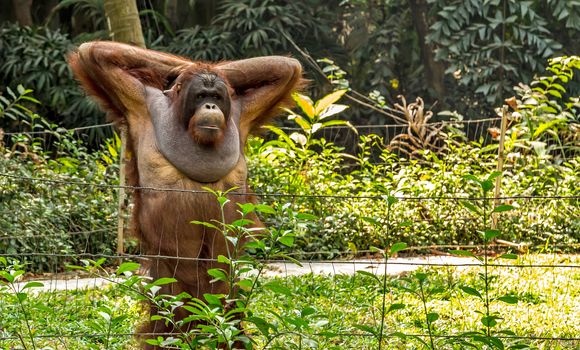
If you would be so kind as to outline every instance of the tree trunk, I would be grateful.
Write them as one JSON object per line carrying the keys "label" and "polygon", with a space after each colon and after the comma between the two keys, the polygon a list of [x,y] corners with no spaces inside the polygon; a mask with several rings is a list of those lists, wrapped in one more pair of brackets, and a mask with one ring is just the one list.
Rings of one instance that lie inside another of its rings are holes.
{"label": "tree trunk", "polygon": [[135,0],[104,0],[104,7],[108,25],[109,33],[112,40],[132,44],[144,48],[145,44],[141,25]]}
{"label": "tree trunk", "polygon": [[[145,43],[136,3],[136,0],[104,0],[104,8],[111,40],[132,44],[140,47],[145,48]],[[125,165],[127,162],[126,144],[127,145],[127,128],[121,125],[120,132],[122,148],[120,156],[120,174],[119,181],[120,187],[118,199],[118,211],[120,214],[118,220],[117,245],[117,253],[121,255],[124,251],[124,230],[126,209],[125,184]]]}
{"label": "tree trunk", "polygon": [[440,100],[445,96],[445,92],[444,79],[445,69],[444,65],[440,62],[435,61],[434,56],[434,47],[426,42],[426,37],[429,30],[429,24],[427,20],[428,6],[426,0],[408,0],[409,5],[414,26],[417,33],[420,47],[422,60],[424,67],[426,81],[429,88],[435,93],[437,98]]}
{"label": "tree trunk", "polygon": [[33,26],[33,21],[31,13],[32,0],[12,0],[15,16],[17,21],[20,26]]}

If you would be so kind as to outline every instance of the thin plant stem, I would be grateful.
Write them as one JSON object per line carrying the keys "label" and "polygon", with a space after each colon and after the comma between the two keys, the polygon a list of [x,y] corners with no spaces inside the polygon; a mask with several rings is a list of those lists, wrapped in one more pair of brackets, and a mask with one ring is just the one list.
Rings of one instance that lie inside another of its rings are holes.
{"label": "thin plant stem", "polygon": [[[490,322],[490,312],[489,289],[488,261],[488,241],[484,233],[484,288],[485,296],[486,320],[486,332],[488,339],[491,335]],[[483,218],[484,232],[487,227],[487,223],[488,219],[487,210],[490,204],[488,200],[484,200],[484,210],[483,212],[484,216]],[[487,199],[487,193],[485,190],[482,195]]]}
{"label": "thin plant stem", "polygon": [[30,319],[30,316],[24,306],[23,301],[21,301],[18,297],[18,293],[14,284],[11,284],[11,287],[15,293],[16,298],[18,302],[19,306],[23,313],[24,319],[27,329],[28,335],[31,341],[32,348],[36,350],[36,345],[35,343],[33,334],[29,319]]}
{"label": "thin plant stem", "polygon": [[433,336],[432,334],[431,323],[428,316],[428,311],[427,306],[426,299],[423,286],[423,281],[419,281],[420,293],[421,299],[424,309],[425,316],[426,320],[428,333],[431,347],[431,349],[435,349]]}
{"label": "thin plant stem", "polygon": [[[388,253],[386,250],[384,253],[385,264],[384,265],[384,271],[382,284],[383,290],[382,289],[383,294],[382,303],[381,316],[381,320],[379,332],[379,336],[378,341],[379,341],[378,348],[380,350],[382,349],[382,345],[384,326],[385,322],[386,304],[386,295],[387,275]],[[390,224],[391,204],[389,199],[387,199],[387,221],[386,234],[387,238],[390,237],[390,229],[391,225]]]}

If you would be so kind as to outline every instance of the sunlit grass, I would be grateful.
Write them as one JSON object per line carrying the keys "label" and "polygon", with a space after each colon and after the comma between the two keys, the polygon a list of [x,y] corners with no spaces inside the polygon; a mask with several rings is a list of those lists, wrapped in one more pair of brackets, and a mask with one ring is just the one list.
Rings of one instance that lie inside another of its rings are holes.
{"label": "sunlit grass", "polygon": [[[306,324],[279,323],[279,327],[305,334],[305,339],[292,335],[280,337],[269,345],[301,342],[304,348],[337,349],[377,349],[378,340],[366,330],[380,328],[384,294],[387,309],[392,304],[405,304],[404,308],[388,313],[384,320],[384,349],[424,349],[418,339],[392,336],[396,333],[427,335],[424,308],[439,316],[432,324],[435,347],[439,349],[462,349],[449,336],[482,329],[481,314],[484,310],[484,304],[475,297],[467,295],[458,287],[468,285],[483,293],[483,281],[477,276],[483,269],[479,267],[433,267],[420,271],[427,273],[426,289],[437,290],[423,304],[419,297],[401,287],[418,290],[414,273],[388,278],[386,293],[382,291],[382,279],[360,274],[327,276],[309,274],[295,277],[282,277],[277,279],[292,291],[291,297],[264,288],[258,289],[251,306],[254,314],[272,321],[278,319],[276,314],[287,319],[293,315],[308,314]],[[31,292],[23,303],[25,312],[16,302],[15,295],[3,289],[0,297],[0,349],[21,349],[23,342],[29,350],[33,348],[28,333],[27,319],[37,349],[137,349],[138,345],[130,335],[146,317],[145,308],[116,284],[100,289],[41,292]],[[491,302],[491,312],[497,312],[501,318],[494,331],[509,330],[522,337],[576,338],[580,336],[580,269],[560,266],[580,264],[580,256],[528,255],[515,260],[497,260],[496,263],[511,265],[555,265],[551,267],[490,267],[490,297],[509,295],[518,297],[518,304],[507,304],[501,301]],[[524,339],[523,343],[539,349],[577,349],[580,345],[579,341]],[[121,321],[112,328],[102,313],[107,309]],[[257,331],[250,330],[260,349],[264,344],[264,340]],[[514,339],[502,339],[506,345],[514,343]]]}

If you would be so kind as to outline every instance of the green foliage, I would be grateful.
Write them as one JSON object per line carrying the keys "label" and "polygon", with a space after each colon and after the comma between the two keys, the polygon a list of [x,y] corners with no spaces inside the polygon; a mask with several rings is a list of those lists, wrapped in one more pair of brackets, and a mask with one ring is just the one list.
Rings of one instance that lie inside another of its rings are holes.
{"label": "green foliage", "polygon": [[[412,10],[406,0],[391,0],[377,3],[361,1],[354,1],[344,8],[343,17],[348,22],[339,33],[339,40],[344,41],[344,48],[351,59],[346,69],[352,77],[365,77],[365,79],[353,79],[352,85],[355,90],[370,91],[375,91],[387,97],[390,101],[394,101],[399,93],[411,96],[427,95],[427,88],[424,84],[420,67],[421,63],[417,42],[412,20]],[[375,114],[371,123],[384,123],[388,121]]]}
{"label": "green foliage", "polygon": [[[96,105],[88,99],[79,88],[66,61],[66,54],[75,47],[66,34],[44,28],[19,27],[13,24],[3,24],[0,28],[0,88],[13,87],[19,85],[23,85],[35,91],[36,98],[43,104],[34,106],[35,111],[50,120],[58,121],[64,127],[73,127],[98,124],[103,121],[103,114],[97,110]],[[104,137],[101,130],[90,136],[92,140],[99,137]]]}
{"label": "green foliage", "polygon": [[286,37],[291,37],[301,42],[318,38],[321,27],[312,7],[303,2],[290,2],[274,0],[262,1],[245,0],[241,1],[224,1],[220,3],[219,12],[213,19],[211,25],[206,27],[196,26],[180,30],[177,35],[168,46],[169,51],[188,56],[194,59],[211,60],[222,60],[290,52],[290,45]]}
{"label": "green foliage", "polygon": [[[360,136],[359,153],[356,157],[344,154],[340,148],[320,137],[312,137],[313,102],[303,99],[297,102],[303,113],[291,115],[290,119],[296,122],[298,131],[289,135],[279,128],[272,129],[278,138],[268,141],[252,140],[249,151],[250,178],[256,191],[266,193],[286,193],[292,197],[292,211],[311,213],[321,218],[296,232],[296,249],[306,252],[316,252],[320,257],[332,258],[337,252],[366,250],[373,246],[388,246],[397,241],[404,241],[410,245],[484,243],[483,238],[474,238],[473,233],[481,227],[483,218],[478,215],[468,216],[455,201],[446,198],[468,198],[476,182],[465,185],[464,176],[469,173],[478,178],[495,170],[497,162],[497,145],[485,146],[479,143],[447,143],[448,151],[445,155],[422,150],[422,160],[403,158],[388,150],[379,136]],[[577,155],[557,164],[534,153],[526,153],[517,158],[509,157],[502,180],[502,196],[551,196],[555,194],[572,198],[514,202],[515,210],[511,212],[498,212],[504,239],[533,244],[557,243],[562,244],[579,242],[580,234],[577,203],[573,197],[579,193],[575,184],[580,164]],[[277,227],[292,227],[283,217],[277,217],[269,223]],[[390,197],[425,198],[420,200],[389,202]],[[276,197],[265,197],[275,207],[281,204]],[[397,225],[398,229],[385,232],[385,227]],[[323,129],[320,123],[315,131]],[[378,155],[379,162],[372,161]]]}
{"label": "green foliage", "polygon": [[580,57],[576,56],[560,57],[549,60],[548,75],[538,77],[529,85],[520,84],[516,89],[518,96],[516,111],[510,115],[515,122],[508,132],[509,137],[507,143],[508,149],[514,157],[520,157],[518,152],[527,153],[532,150],[540,159],[549,159],[555,156],[560,162],[580,151],[580,98],[578,94],[578,90],[574,90],[572,85],[575,75],[580,68]]}
{"label": "green foliage", "polygon": [[5,128],[7,127],[11,129],[14,124],[19,127],[28,122],[29,116],[33,116],[34,114],[30,109],[23,105],[23,102],[29,102],[35,104],[39,104],[41,103],[30,95],[33,90],[25,89],[22,85],[18,85],[16,93],[9,88],[6,89],[6,93],[8,94],[8,98],[0,95],[0,125]]}
{"label": "green foliage", "polygon": [[[429,349],[429,338],[411,336],[415,334],[425,334],[429,318],[437,349],[487,348],[484,342],[472,342],[469,333],[465,338],[475,346],[464,344],[461,337],[447,337],[482,328],[481,315],[472,311],[481,309],[481,299],[465,291],[464,286],[471,286],[477,291],[482,291],[481,266],[460,268],[440,267],[420,269],[405,276],[387,277],[387,294],[377,276],[370,272],[351,275],[338,274],[333,276],[306,274],[297,276],[265,277],[259,279],[246,325],[248,335],[252,337],[255,349],[323,348],[332,350],[377,348],[377,337],[368,336],[380,321],[383,299],[387,299],[383,345],[384,349],[412,348]],[[145,298],[143,291],[154,289],[156,283],[135,275],[138,264],[126,261],[113,273],[103,270],[101,261],[87,262],[87,266],[96,266],[94,273],[111,279],[111,285],[98,288],[58,290],[48,290],[34,281],[26,281],[25,267],[0,257],[0,313],[0,337],[7,337],[0,342],[3,347],[32,349],[33,342],[38,349],[140,349],[137,341],[129,336],[147,316],[139,301]],[[569,321],[578,317],[576,306],[580,302],[578,293],[572,293],[577,274],[572,268],[554,269],[551,274],[540,268],[490,267],[490,271],[497,276],[489,286],[490,297],[508,296],[491,304],[499,314],[502,328],[510,330],[502,340],[506,348],[522,348],[563,350],[577,348],[578,340],[546,340],[541,337],[577,337],[577,324]],[[525,255],[512,262],[517,265],[578,264],[578,256]],[[532,339],[509,339],[512,335]],[[498,348],[490,344],[487,349]]]}
{"label": "green foliage", "polygon": [[577,32],[580,28],[580,2],[564,0],[547,1],[477,0],[457,0],[451,1],[429,0],[432,5],[431,12],[437,16],[437,20],[432,24],[428,39],[437,46],[435,57],[447,64],[447,73],[453,73],[459,85],[465,86],[484,97],[487,102],[499,105],[505,96],[510,93],[513,85],[519,81],[530,81],[533,72],[543,66],[546,59],[563,50],[574,52],[577,48],[570,42],[572,46],[563,48],[564,42],[558,42],[556,28],[552,27],[551,15],[562,21],[566,20],[566,29]]}
{"label": "green foliage", "polygon": [[48,24],[52,19],[54,15],[60,11],[70,8],[72,8],[72,16],[77,16],[82,18],[86,21],[85,23],[90,26],[90,28],[93,33],[85,33],[84,35],[88,40],[91,36],[95,39],[105,39],[106,31],[106,19],[104,5],[104,0],[61,0],[52,10],[46,22]]}
{"label": "green foliage", "polygon": [[[494,262],[489,257],[488,245],[501,234],[500,230],[495,229],[491,222],[494,214],[508,212],[515,208],[511,205],[499,205],[491,203],[491,192],[495,187],[494,180],[501,176],[501,172],[493,172],[481,178],[471,175],[464,176],[464,180],[473,182],[478,185],[471,198],[476,199],[463,202],[465,208],[482,219],[482,227],[477,231],[484,243],[483,257],[479,257],[468,251],[456,251],[452,253],[462,256],[469,256],[479,261],[483,266],[484,270],[478,274],[479,282],[483,284],[481,292],[476,286],[460,285],[459,288],[468,295],[476,297],[484,307],[483,311],[475,311],[480,317],[480,321],[483,326],[480,330],[466,332],[463,339],[459,340],[461,345],[477,348],[488,346],[494,349],[505,349],[503,336],[507,334],[514,335],[510,329],[497,329],[498,323],[502,318],[499,312],[492,310],[492,304],[497,301],[512,304],[517,304],[519,299],[512,295],[504,295],[495,297],[490,295],[491,284],[497,281],[497,276],[490,274],[489,264]],[[511,254],[505,254],[499,257],[511,258]],[[515,346],[522,345],[524,349],[528,347],[520,343]]]}
{"label": "green foliage", "polygon": [[[35,281],[28,281],[25,272],[28,267],[0,256],[0,310],[3,316],[0,320],[0,344],[3,348],[26,349],[59,349],[63,347],[79,349],[126,349],[131,342],[130,338],[117,336],[120,334],[126,334],[134,330],[134,324],[142,317],[142,310],[121,288],[52,290],[48,291],[49,284]],[[74,334],[74,336],[54,337],[55,334],[59,335]]]}
{"label": "green foliage", "polygon": [[220,14],[214,18],[214,24],[224,31],[232,33],[234,42],[238,43],[240,51],[245,56],[268,55],[278,52],[289,51],[289,42],[283,37],[303,37],[306,32],[311,40],[317,38],[319,29],[316,25],[316,17],[306,2],[291,2],[275,0],[258,1],[254,0],[225,0],[221,5]]}
{"label": "green foliage", "polygon": [[196,60],[218,60],[235,59],[238,53],[236,46],[231,33],[213,27],[205,29],[199,26],[190,28],[186,28],[179,31],[174,39],[168,45],[167,50],[176,54],[186,56]]}
{"label": "green foliage", "polygon": [[[0,220],[0,250],[10,255],[23,255],[22,262],[32,264],[32,271],[54,271],[64,261],[72,260],[78,252],[93,253],[110,253],[114,251],[114,242],[117,213],[114,205],[116,196],[116,190],[109,186],[117,183],[118,140],[109,142],[102,150],[89,153],[86,147],[73,133],[65,132],[19,103],[23,101],[34,103],[38,102],[29,95],[30,91],[18,86],[17,94],[7,89],[9,98],[0,98],[0,122],[9,121],[11,126],[23,132],[0,142],[0,174]],[[79,184],[89,183],[102,185],[84,186]],[[28,131],[42,133],[29,135]]]}

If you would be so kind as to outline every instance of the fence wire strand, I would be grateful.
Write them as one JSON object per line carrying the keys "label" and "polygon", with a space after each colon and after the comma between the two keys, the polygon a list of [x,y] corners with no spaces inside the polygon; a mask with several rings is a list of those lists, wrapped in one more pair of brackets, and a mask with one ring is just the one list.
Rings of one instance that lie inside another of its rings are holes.
{"label": "fence wire strand", "polygon": [[[31,181],[44,182],[58,184],[83,186],[110,189],[121,189],[162,192],[170,192],[200,194],[208,194],[209,192],[205,190],[196,190],[173,188],[165,188],[141,186],[124,186],[61,180],[49,179],[25,176],[19,176],[6,173],[0,173],[0,176],[21,181]],[[545,196],[523,195],[492,197],[471,197],[466,194],[461,196],[391,196],[399,200],[416,201],[433,200],[437,201],[441,200],[462,201],[488,201],[493,199],[502,200],[565,200],[580,199],[580,195],[551,195]],[[254,192],[235,191],[228,193],[228,195],[237,196],[279,197],[290,198],[335,199],[358,199],[387,200],[387,195],[330,195],[304,194]]]}

